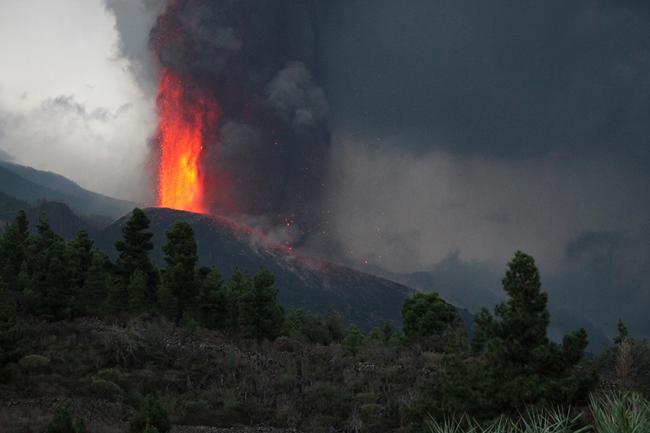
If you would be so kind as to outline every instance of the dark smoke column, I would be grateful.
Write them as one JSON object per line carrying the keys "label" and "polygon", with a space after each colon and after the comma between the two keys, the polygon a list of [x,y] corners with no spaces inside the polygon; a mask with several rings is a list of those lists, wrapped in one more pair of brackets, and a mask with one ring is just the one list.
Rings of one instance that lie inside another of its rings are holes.
{"label": "dark smoke column", "polygon": [[218,124],[203,128],[203,146],[198,164],[206,208],[213,212],[271,216],[278,221],[290,217],[306,228],[318,224],[325,171],[329,153],[329,135],[326,123],[328,107],[324,92],[313,83],[312,70],[316,41],[315,21],[310,0],[170,0],[150,33],[150,44],[164,72],[178,78],[192,92],[184,91],[187,107],[196,107],[196,99],[214,101],[219,108]]}

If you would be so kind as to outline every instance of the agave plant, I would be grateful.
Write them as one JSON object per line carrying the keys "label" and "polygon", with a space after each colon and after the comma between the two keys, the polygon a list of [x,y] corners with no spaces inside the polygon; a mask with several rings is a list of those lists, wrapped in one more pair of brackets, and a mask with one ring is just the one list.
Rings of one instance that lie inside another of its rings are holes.
{"label": "agave plant", "polygon": [[585,433],[590,430],[586,427],[576,427],[579,416],[574,418],[569,410],[565,411],[558,409],[551,410],[532,410],[526,413],[517,423],[505,417],[502,417],[488,424],[480,424],[479,422],[468,417],[463,417],[456,419],[447,419],[442,422],[431,419],[428,424],[429,429],[429,433]]}
{"label": "agave plant", "polygon": [[459,418],[445,418],[441,423],[432,417],[431,417],[427,424],[429,433],[481,433],[478,424],[474,420],[467,416],[463,416]]}
{"label": "agave plant", "polygon": [[599,433],[646,433],[650,432],[650,403],[641,396],[633,393],[623,393],[621,394],[592,396],[590,405],[595,429]]}
{"label": "agave plant", "polygon": [[530,411],[522,418],[518,432],[523,433],[583,433],[589,431],[589,427],[577,427],[580,416],[572,416],[570,408],[565,410],[558,408],[554,409],[550,409]]}

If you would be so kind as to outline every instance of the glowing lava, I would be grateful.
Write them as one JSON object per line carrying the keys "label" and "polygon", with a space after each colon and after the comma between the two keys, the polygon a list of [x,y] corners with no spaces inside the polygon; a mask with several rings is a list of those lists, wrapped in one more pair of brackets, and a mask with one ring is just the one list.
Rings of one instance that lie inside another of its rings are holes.
{"label": "glowing lava", "polygon": [[216,128],[219,110],[216,101],[212,98],[203,94],[196,86],[183,80],[167,69],[162,69],[157,98],[159,114],[158,141],[160,149],[158,173],[158,206],[201,213],[207,213],[204,180],[201,164],[202,155],[205,148],[205,141]]}

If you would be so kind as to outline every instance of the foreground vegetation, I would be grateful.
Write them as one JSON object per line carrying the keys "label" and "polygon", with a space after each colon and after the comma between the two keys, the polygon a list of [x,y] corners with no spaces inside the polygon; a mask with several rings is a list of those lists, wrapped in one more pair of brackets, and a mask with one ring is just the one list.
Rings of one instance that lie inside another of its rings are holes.
{"label": "foreground vegetation", "polygon": [[[519,418],[513,419],[502,417],[488,423],[484,423],[468,417],[440,421],[433,419],[428,422],[429,433],[590,433],[638,433],[650,431],[650,403],[638,394],[623,393],[596,397],[592,397],[589,409],[586,414],[575,414],[570,410],[552,409],[530,410]],[[586,426],[583,419],[587,417],[592,421]]]}
{"label": "foreground vegetation", "polygon": [[[419,431],[568,432],[593,425],[599,433],[632,422],[630,412],[646,420],[650,359],[646,343],[630,338],[621,322],[617,344],[597,359],[584,359],[588,336],[583,329],[567,335],[559,345],[548,340],[546,333],[549,321],[546,299],[533,258],[516,252],[502,281],[508,299],[491,312],[483,309],[476,317],[474,334],[470,340],[455,308],[435,294],[416,294],[403,304],[403,332],[386,327],[365,332],[351,324],[346,328],[335,313],[318,314],[297,310],[282,311],[272,275],[263,270],[253,277],[236,271],[225,281],[216,268],[199,268],[195,238],[189,225],[179,222],[168,230],[164,269],[159,269],[148,259],[152,246],[147,216],[137,208],[124,227],[114,262],[94,248],[92,240],[84,232],[66,242],[42,219],[32,235],[22,212],[0,237],[0,405],[0,423],[7,432],[42,431],[49,423],[50,433],[97,432],[165,433],[173,425],[202,425],[206,426],[265,425],[311,432],[400,432]],[[556,407],[572,407],[586,414],[557,411]],[[645,431],[622,426],[624,432]],[[591,393],[614,396],[588,398]],[[618,393],[636,390],[639,396]]]}

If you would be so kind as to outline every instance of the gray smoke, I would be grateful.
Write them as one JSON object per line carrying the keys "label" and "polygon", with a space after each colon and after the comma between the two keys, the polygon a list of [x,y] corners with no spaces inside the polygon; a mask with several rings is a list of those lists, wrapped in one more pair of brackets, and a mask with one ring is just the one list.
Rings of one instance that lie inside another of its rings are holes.
{"label": "gray smoke", "polygon": [[[537,257],[557,321],[564,316],[563,327],[576,325],[567,316],[586,323],[593,321],[610,333],[621,316],[637,334],[650,335],[645,313],[650,289],[650,44],[650,8],[646,1],[582,0],[574,2],[409,0],[407,4],[391,0],[209,1],[179,1],[154,32],[154,47],[161,28],[181,28],[180,37],[158,52],[162,63],[212,89],[225,111],[218,140],[222,148],[210,162],[231,175],[239,208],[247,213],[270,214],[292,213],[303,205],[309,210],[302,215],[317,222],[307,245],[311,250],[365,269],[404,275],[421,272],[437,278],[419,278],[425,290],[438,290],[473,307],[490,302],[501,292],[498,281],[513,250],[522,249]],[[330,148],[327,121],[333,133]]]}

